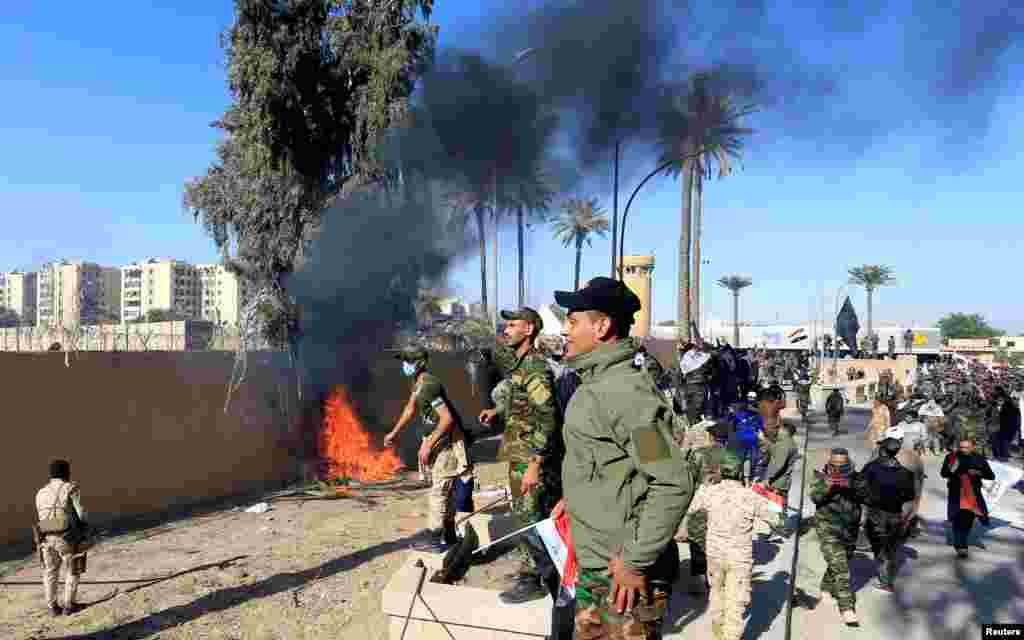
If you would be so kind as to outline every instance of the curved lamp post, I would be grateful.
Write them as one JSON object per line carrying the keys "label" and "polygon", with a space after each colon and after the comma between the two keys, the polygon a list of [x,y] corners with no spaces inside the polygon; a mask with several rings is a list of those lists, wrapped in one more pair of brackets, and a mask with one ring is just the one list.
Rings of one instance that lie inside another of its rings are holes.
{"label": "curved lamp post", "polygon": [[619,279],[622,280],[622,262],[624,255],[624,244],[627,218],[632,203],[639,191],[651,178],[665,170],[673,164],[695,158],[704,154],[705,150],[702,150],[680,158],[675,158],[663,163],[645,177],[637,186],[633,191],[626,205],[622,216],[619,240],[619,250],[618,255],[619,263],[618,267]]}

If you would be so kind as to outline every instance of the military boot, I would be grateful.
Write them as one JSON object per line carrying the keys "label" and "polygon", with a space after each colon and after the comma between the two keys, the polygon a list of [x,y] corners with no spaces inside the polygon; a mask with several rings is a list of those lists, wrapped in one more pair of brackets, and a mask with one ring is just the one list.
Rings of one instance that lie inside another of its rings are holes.
{"label": "military boot", "polygon": [[499,594],[499,599],[503,604],[510,605],[520,604],[544,598],[548,592],[542,584],[540,578],[534,574],[523,573],[517,576],[511,588]]}
{"label": "military boot", "polygon": [[449,543],[446,537],[444,529],[431,530],[427,539],[414,544],[412,548],[417,551],[432,553],[445,553],[455,542]]}

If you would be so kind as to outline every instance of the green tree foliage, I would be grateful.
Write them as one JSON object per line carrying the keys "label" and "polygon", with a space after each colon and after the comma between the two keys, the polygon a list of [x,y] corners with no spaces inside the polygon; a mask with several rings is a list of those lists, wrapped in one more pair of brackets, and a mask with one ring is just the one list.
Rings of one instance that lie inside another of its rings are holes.
{"label": "green tree foliage", "polygon": [[703,194],[703,182],[717,166],[719,179],[731,173],[733,161],[740,158],[745,137],[755,132],[741,125],[742,120],[756,110],[753,105],[743,104],[731,93],[725,75],[715,72],[702,72],[692,75],[686,91],[671,98],[671,107],[660,115],[661,163],[672,162],[666,170],[670,175],[683,177],[681,192],[680,229],[677,324],[681,339],[689,339],[691,317],[699,317],[699,288],[701,253],[700,247]]}
{"label": "green tree foliage", "polygon": [[596,198],[590,199],[570,199],[563,203],[560,215],[553,223],[555,237],[562,242],[564,247],[575,246],[574,291],[579,289],[582,250],[584,242],[591,247],[593,235],[605,236],[609,228],[609,223],[607,217]]}
{"label": "green tree foliage", "polygon": [[270,286],[275,296],[284,299],[283,278],[298,267],[327,207],[366,186],[386,183],[391,178],[376,150],[388,129],[406,118],[413,86],[432,58],[437,29],[426,24],[432,9],[433,0],[235,0],[235,20],[222,37],[232,104],[213,126],[225,132],[207,174],[186,184],[183,204],[208,231],[224,255],[226,264],[257,287]]}
{"label": "green tree foliage", "polygon": [[952,312],[937,321],[943,340],[963,338],[989,338],[1001,336],[1006,332],[990,326],[983,316],[977,313],[972,314]]}
{"label": "green tree foliage", "polygon": [[147,323],[173,321],[181,321],[189,319],[189,318],[177,312],[167,309],[150,309],[143,315],[130,321],[130,323]]}

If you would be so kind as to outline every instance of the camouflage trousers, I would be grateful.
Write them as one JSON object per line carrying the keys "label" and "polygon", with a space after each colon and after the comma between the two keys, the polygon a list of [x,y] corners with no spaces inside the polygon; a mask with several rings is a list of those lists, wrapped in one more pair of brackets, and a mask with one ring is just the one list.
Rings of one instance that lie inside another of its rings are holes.
{"label": "camouflage trousers", "polygon": [[662,636],[662,626],[671,594],[667,586],[651,585],[648,594],[644,595],[632,610],[620,614],[614,610],[614,603],[611,599],[611,579],[606,571],[580,569],[577,574],[576,586],[575,640],[660,640]]}
{"label": "camouflage trousers", "polygon": [[74,604],[81,572],[77,571],[72,558],[76,550],[75,547],[59,536],[49,535],[41,543],[42,558],[44,567],[43,576],[43,581],[46,604],[50,606],[58,604],[57,597],[57,586],[62,566],[66,568],[64,596],[63,606],[69,606]]}
{"label": "camouflage trousers", "polygon": [[885,585],[892,585],[895,577],[895,550],[902,538],[901,523],[901,514],[888,512],[875,509],[870,509],[867,514],[866,533],[878,566],[878,581]]}
{"label": "camouflage trousers", "polygon": [[[512,497],[511,510],[519,521],[519,526],[523,527],[547,518],[553,505],[550,500],[547,489],[542,483],[525,496],[521,495],[521,483],[529,464],[511,462],[509,466],[509,490]],[[533,531],[522,537],[516,549],[519,556],[519,573],[536,574],[539,568],[536,558],[540,556],[538,552],[546,554],[539,539],[532,535]]]}
{"label": "camouflage trousers", "polygon": [[718,640],[738,640],[742,637],[745,625],[745,611],[751,600],[751,585],[752,563],[741,563],[721,560],[710,556],[708,562],[709,579],[711,586],[710,605],[713,626],[719,629]]}
{"label": "camouflage trousers", "polygon": [[853,541],[845,541],[833,535],[818,531],[821,553],[827,565],[825,573],[821,581],[820,588],[821,593],[830,593],[837,602],[840,611],[853,610],[855,606],[855,597],[850,588],[850,575],[849,562],[854,553],[855,545]]}

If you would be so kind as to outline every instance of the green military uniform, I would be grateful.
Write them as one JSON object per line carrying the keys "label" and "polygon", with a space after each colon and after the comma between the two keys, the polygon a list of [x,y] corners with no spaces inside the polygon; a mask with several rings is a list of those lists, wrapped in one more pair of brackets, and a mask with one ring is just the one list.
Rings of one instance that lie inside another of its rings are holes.
{"label": "green military uniform", "polygon": [[827,593],[834,597],[841,611],[853,610],[855,606],[855,596],[850,587],[849,561],[853,557],[859,532],[862,512],[861,477],[856,471],[848,475],[848,487],[830,487],[828,469],[816,472],[810,495],[812,502],[816,505],[815,528],[822,555],[827,565],[820,587],[822,595]]}
{"label": "green military uniform", "polygon": [[811,399],[811,387],[813,383],[813,377],[805,381],[802,379],[796,381],[796,388],[798,396],[798,401],[802,416],[805,416],[810,411]]}
{"label": "green military uniform", "polygon": [[[788,504],[788,494],[792,480],[792,473],[796,461],[799,456],[794,438],[779,417],[777,429],[764,429],[765,444],[761,451],[766,468],[763,480],[771,490],[783,497],[784,504]],[[783,528],[785,524],[785,511],[778,514],[778,527]]]}
{"label": "green military uniform", "polygon": [[[580,376],[580,384],[567,411],[564,428],[566,451],[562,476],[578,567],[576,638],[658,638],[671,586],[678,568],[678,552],[672,539],[693,495],[692,469],[672,440],[671,406],[651,388],[645,375],[631,366],[636,352],[630,341],[619,341],[571,358],[567,363]],[[610,579],[607,572],[609,559],[620,554],[627,568],[646,574],[651,591],[630,611],[619,614],[610,610]]]}
{"label": "green military uniform", "polygon": [[[549,489],[553,483],[545,482],[542,476],[540,485],[526,496],[520,495],[520,483],[527,469],[531,456],[540,456],[559,425],[557,401],[554,391],[554,380],[545,360],[538,350],[532,349],[517,361],[506,377],[509,383],[508,411],[504,418],[506,424],[500,455],[509,465],[509,488],[513,498],[512,511],[523,519],[522,526],[543,520],[561,496],[551,495]],[[541,475],[557,474],[561,471],[549,463],[541,465]]]}
{"label": "green military uniform", "polygon": [[[425,428],[431,431],[422,435],[434,441],[429,454],[426,468],[420,468],[430,482],[428,497],[428,527],[433,534],[433,540],[416,546],[424,550],[442,551],[456,542],[454,493],[456,480],[461,479],[466,482],[473,478],[474,471],[461,418],[457,410],[448,398],[440,379],[426,370],[429,355],[425,349],[414,347],[403,350],[395,356],[400,359],[416,366],[417,376],[412,392],[412,402]],[[451,428],[443,435],[434,433],[440,423],[439,409],[446,407],[453,421]]]}
{"label": "green military uniform", "polygon": [[[561,424],[553,374],[543,353],[534,345],[520,357],[511,348],[501,347],[499,360],[507,395],[503,418],[505,427],[499,458],[508,462],[508,485],[512,501],[511,510],[520,521],[519,526],[525,526],[545,519],[560,498],[560,452],[555,444]],[[529,588],[523,585],[502,593],[502,598],[512,604],[544,594],[538,591],[543,567],[537,565],[547,557],[540,542],[529,534],[522,538],[517,549],[520,557],[517,579],[529,582]],[[542,319],[533,309],[526,308],[513,312],[503,311],[501,315],[504,320],[525,320],[533,324],[538,333],[543,327]],[[521,485],[532,459],[540,459],[540,484],[526,495],[522,495]]]}

